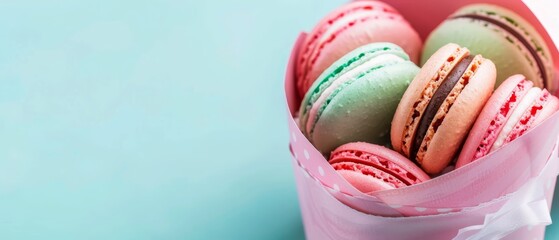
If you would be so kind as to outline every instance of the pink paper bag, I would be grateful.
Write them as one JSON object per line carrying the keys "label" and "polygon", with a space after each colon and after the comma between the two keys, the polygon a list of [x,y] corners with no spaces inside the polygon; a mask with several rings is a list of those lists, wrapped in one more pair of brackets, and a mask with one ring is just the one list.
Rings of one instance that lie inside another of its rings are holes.
{"label": "pink paper bag", "polygon": [[[521,137],[495,152],[469,165],[424,183],[403,188],[378,192],[368,195],[360,192],[348,183],[332,169],[324,158],[301,133],[294,118],[300,103],[296,96],[293,67],[299,47],[306,34],[301,34],[294,47],[287,71],[285,85],[288,110],[288,121],[290,133],[290,144],[299,197],[307,238],[312,239],[490,239],[498,238],[519,239],[542,239],[546,225],[551,223],[549,211],[559,167],[559,156],[557,150],[557,139],[559,135],[559,113],[553,116]],[[468,1],[420,0],[416,1],[396,0],[385,0],[403,14],[418,31],[423,38],[447,16],[462,6],[479,1]],[[559,59],[559,54],[553,40],[559,40],[559,23],[546,13],[551,1],[524,1],[487,0],[482,2],[497,4],[513,10],[531,22],[542,35],[550,48],[554,59]],[[556,29],[548,34],[547,29]],[[559,70],[559,60],[555,67]]]}

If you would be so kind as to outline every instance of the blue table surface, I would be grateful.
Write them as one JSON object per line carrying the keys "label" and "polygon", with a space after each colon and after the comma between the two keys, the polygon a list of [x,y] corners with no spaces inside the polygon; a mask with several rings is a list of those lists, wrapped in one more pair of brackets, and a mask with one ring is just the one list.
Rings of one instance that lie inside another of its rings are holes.
{"label": "blue table surface", "polygon": [[[290,49],[300,30],[309,29],[326,13],[344,1],[295,0],[273,1],[76,1],[69,0],[45,1],[22,0],[0,2],[0,202],[0,239],[303,239],[304,235],[287,145],[288,138],[283,91],[283,76]],[[559,224],[548,228],[548,238],[559,237]],[[559,219],[559,209],[553,209],[553,218]]]}

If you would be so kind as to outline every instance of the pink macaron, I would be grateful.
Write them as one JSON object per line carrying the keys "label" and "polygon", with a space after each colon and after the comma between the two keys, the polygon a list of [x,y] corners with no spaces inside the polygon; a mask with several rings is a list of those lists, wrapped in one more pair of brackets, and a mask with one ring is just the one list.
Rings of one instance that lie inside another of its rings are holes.
{"label": "pink macaron", "polygon": [[403,48],[413,62],[417,64],[422,46],[422,42],[418,34],[404,18],[392,7],[384,3],[376,1],[352,1],[340,7],[329,14],[318,23],[301,46],[296,64],[296,75],[298,92],[299,96],[303,97],[310,87],[323,71],[344,55],[361,46],[376,42],[388,42],[393,43]]}
{"label": "pink macaron", "polygon": [[471,130],[460,154],[455,168],[461,167],[482,157],[510,142],[522,135],[528,130],[549,117],[559,109],[559,100],[545,89],[540,89],[522,75],[514,75],[505,80],[493,94],[484,107]]}
{"label": "pink macaron", "polygon": [[356,188],[362,192],[367,193],[383,190],[399,188],[423,182],[430,179],[428,175],[408,159],[396,152],[385,147],[373,144],[361,142],[355,142],[342,145],[332,152],[329,162],[335,170],[351,184]]}

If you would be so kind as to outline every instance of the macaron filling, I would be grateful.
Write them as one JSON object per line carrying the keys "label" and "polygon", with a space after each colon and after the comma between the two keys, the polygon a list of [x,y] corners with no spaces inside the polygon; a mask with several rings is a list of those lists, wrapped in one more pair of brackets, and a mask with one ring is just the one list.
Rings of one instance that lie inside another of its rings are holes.
{"label": "macaron filling", "polygon": [[334,164],[342,162],[353,162],[357,164],[369,165],[390,174],[405,184],[408,185],[417,184],[427,179],[419,179],[422,177],[416,175],[404,167],[399,165],[393,161],[389,161],[381,157],[371,153],[362,151],[352,150],[348,151],[342,151],[333,153],[329,162],[330,164]]}
{"label": "macaron filling", "polygon": [[[426,108],[424,113],[419,122],[415,136],[411,146],[410,159],[416,159],[423,141],[431,125],[433,126],[435,132],[442,123],[444,116],[438,119],[434,122],[436,116],[440,108],[447,99],[455,87],[463,77],[464,74],[469,68],[474,59],[474,56],[469,56],[462,59],[458,63],[450,72],[436,91]],[[458,93],[454,95],[457,97]],[[468,83],[466,82],[464,86]]]}
{"label": "macaron filling", "polygon": [[508,137],[514,131],[515,127],[521,119],[525,117],[525,113],[527,113],[534,104],[538,98],[540,98],[542,91],[540,88],[532,87],[526,94],[520,101],[520,102],[517,106],[513,111],[513,112],[507,121],[499,134],[490,150],[490,152],[495,150],[499,148],[505,144]]}
{"label": "macaron filling", "polygon": [[532,85],[528,81],[524,79],[518,83],[507,98],[506,102],[501,106],[497,114],[494,118],[490,123],[480,143],[475,152],[472,160],[474,160],[484,156],[488,154],[499,133],[502,129],[506,121],[510,116],[522,98],[531,87]]}
{"label": "macaron filling", "polygon": [[[482,21],[492,24],[502,29],[510,34],[520,42],[529,52],[532,57],[535,61],[538,69],[539,69],[539,74],[543,82],[544,89],[545,87],[546,89],[548,80],[548,76],[544,62],[538,53],[538,49],[535,48],[523,35],[523,34],[507,24],[497,19],[487,16],[486,16],[473,13],[469,14],[465,14],[452,17],[455,19],[464,18]],[[505,17],[509,22],[513,22],[512,20]]]}
{"label": "macaron filling", "polygon": [[521,118],[518,125],[517,123],[514,128],[505,140],[505,144],[514,140],[525,133],[529,129],[530,129],[535,120],[545,104],[547,102],[550,95],[548,91],[544,89],[541,93],[540,96],[528,110],[524,114]]}
{"label": "macaron filling", "polygon": [[396,188],[404,187],[408,185],[396,177],[388,173],[371,166],[359,163],[351,162],[339,162],[331,165],[336,171],[343,172],[345,171],[355,173],[362,175],[368,176],[381,181],[391,187]]}
{"label": "macaron filling", "polygon": [[404,128],[402,140],[402,150],[405,155],[410,156],[411,150],[411,146],[417,132],[416,129],[424,113],[426,108],[436,91],[456,64],[469,54],[467,49],[458,47],[454,52],[443,64],[424,89],[421,96],[413,105],[413,109],[409,114]]}
{"label": "macaron filling", "polygon": [[312,134],[313,130],[313,127],[318,120],[318,118],[324,110],[335,93],[341,90],[344,86],[373,71],[376,70],[385,65],[390,65],[406,61],[406,60],[396,55],[387,53],[375,57],[361,65],[347,72],[336,79],[325,89],[321,93],[317,100],[313,103],[309,112],[308,113],[308,118],[306,126],[306,131]]}

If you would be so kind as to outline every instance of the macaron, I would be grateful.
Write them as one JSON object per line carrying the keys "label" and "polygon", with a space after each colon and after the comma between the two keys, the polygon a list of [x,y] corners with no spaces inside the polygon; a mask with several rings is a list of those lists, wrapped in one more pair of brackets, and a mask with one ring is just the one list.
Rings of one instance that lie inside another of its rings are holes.
{"label": "macaron", "polygon": [[405,157],[394,151],[385,147],[373,144],[359,142],[344,144],[332,152],[329,162],[334,169],[351,184],[360,191],[365,193],[369,193],[377,191],[399,188],[416,184],[430,180],[429,176],[416,165]]}
{"label": "macaron", "polygon": [[296,64],[296,79],[299,96],[303,96],[323,71],[344,55],[360,46],[370,43],[379,42],[391,42],[402,47],[410,57],[414,63],[418,63],[422,45],[422,41],[418,34],[404,18],[392,7],[382,2],[376,1],[351,1],[330,13],[317,24],[308,36],[306,40],[301,46]]}
{"label": "macaron", "polygon": [[463,7],[450,16],[433,31],[426,40],[421,62],[425,63],[434,52],[447,43],[455,43],[468,48],[474,54],[480,54],[493,61],[497,69],[497,87],[507,78],[515,74],[522,74],[533,81],[536,87],[546,88],[553,92],[557,90],[559,85],[554,79],[554,73],[552,56],[543,38],[530,23],[514,12],[499,6],[486,4],[474,4]]}
{"label": "macaron", "polygon": [[399,101],[410,82],[419,71],[418,67],[412,62],[402,48],[392,43],[373,43],[358,48],[344,56],[327,69],[323,73],[311,87],[303,99],[299,113],[300,119],[300,128],[303,133],[316,148],[326,156],[337,147],[346,143],[358,141],[368,142],[383,145],[389,143],[389,135],[390,123]]}
{"label": "macaron", "polygon": [[498,149],[506,144],[522,135],[531,128],[543,121],[559,110],[559,100],[545,89],[541,89],[533,86],[534,84],[522,75],[514,75],[505,80],[490,98],[477,119],[469,134],[456,164],[457,168],[461,167]]}
{"label": "macaron", "polygon": [[393,118],[391,132],[391,141],[395,150],[415,161],[429,174],[438,174],[450,163],[460,147],[481,110],[493,91],[496,77],[496,70],[492,61],[479,55],[471,55],[468,49],[455,44],[447,44],[437,51],[425,64],[405,92]]}

